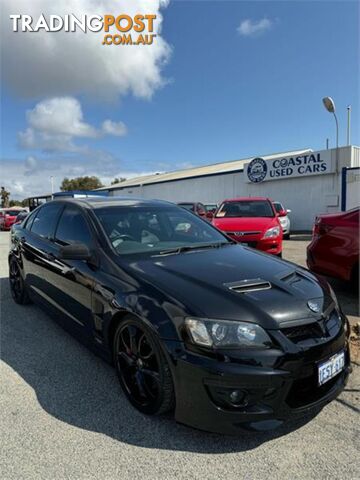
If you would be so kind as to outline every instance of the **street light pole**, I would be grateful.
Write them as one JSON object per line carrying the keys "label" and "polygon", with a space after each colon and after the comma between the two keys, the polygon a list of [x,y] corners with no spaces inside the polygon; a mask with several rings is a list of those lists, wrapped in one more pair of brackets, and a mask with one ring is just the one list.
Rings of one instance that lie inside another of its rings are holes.
{"label": "street light pole", "polygon": [[51,186],[51,196],[53,200],[54,186],[54,181],[53,176],[50,176]]}
{"label": "street light pole", "polygon": [[336,148],[338,148],[339,144],[338,146],[339,140],[339,130],[338,121],[335,111],[333,113],[335,119],[336,125]]}
{"label": "street light pole", "polygon": [[348,105],[347,108],[347,145],[349,146],[351,142],[351,105]]}
{"label": "street light pole", "polygon": [[327,111],[333,114],[335,119],[336,125],[336,173],[338,173],[339,163],[338,147],[339,145],[339,129],[338,120],[335,111],[335,105],[334,100],[330,97],[324,97],[322,100],[325,107]]}

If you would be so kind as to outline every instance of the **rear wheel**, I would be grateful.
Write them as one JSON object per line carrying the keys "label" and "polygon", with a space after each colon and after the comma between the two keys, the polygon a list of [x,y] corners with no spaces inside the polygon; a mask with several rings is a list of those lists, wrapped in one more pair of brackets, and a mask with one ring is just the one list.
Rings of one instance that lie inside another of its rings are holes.
{"label": "rear wheel", "polygon": [[27,292],[25,283],[21,275],[20,268],[16,259],[11,257],[9,264],[9,276],[10,290],[13,298],[16,303],[24,305],[30,303],[31,303],[29,296]]}
{"label": "rear wheel", "polygon": [[173,383],[169,366],[160,346],[159,341],[150,329],[135,317],[129,315],[119,324],[115,332],[113,348],[114,362],[122,389],[132,405],[142,412],[148,414],[159,414],[173,409],[175,402],[175,397]]}

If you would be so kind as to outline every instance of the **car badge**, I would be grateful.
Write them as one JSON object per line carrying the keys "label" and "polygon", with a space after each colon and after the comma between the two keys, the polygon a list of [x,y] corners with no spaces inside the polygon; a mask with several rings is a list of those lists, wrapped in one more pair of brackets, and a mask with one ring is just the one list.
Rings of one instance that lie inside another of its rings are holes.
{"label": "car badge", "polygon": [[315,313],[319,313],[321,311],[321,307],[319,303],[311,300],[307,302],[307,305],[311,311]]}

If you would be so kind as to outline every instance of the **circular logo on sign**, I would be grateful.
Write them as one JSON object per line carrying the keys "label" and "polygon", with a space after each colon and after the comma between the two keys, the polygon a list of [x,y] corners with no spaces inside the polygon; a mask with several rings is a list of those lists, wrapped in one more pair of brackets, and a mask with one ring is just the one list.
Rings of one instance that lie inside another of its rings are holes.
{"label": "circular logo on sign", "polygon": [[254,159],[248,164],[247,169],[247,174],[250,181],[255,183],[263,181],[266,176],[267,172],[267,165],[265,161],[261,158],[260,159],[259,157]]}

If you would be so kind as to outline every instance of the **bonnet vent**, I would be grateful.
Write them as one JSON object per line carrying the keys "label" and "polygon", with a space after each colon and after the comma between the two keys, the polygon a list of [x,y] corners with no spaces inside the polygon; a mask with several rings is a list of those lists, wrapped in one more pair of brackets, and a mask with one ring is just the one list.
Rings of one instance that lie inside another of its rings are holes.
{"label": "bonnet vent", "polygon": [[245,293],[271,289],[272,287],[270,282],[259,278],[255,279],[248,279],[237,282],[230,283],[224,284],[227,288],[235,292],[240,293]]}

